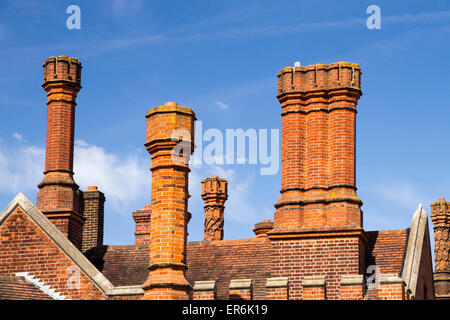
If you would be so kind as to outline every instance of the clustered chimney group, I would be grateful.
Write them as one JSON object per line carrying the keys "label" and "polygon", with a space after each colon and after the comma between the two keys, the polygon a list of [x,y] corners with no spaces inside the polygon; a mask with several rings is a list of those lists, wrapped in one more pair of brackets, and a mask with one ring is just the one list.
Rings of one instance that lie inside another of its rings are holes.
{"label": "clustered chimney group", "polygon": [[[284,69],[278,73],[279,85],[278,97],[282,110],[282,149],[281,196],[276,205],[275,221],[265,220],[255,225],[254,232],[257,238],[271,236],[276,247],[276,240],[295,234],[302,237],[312,230],[352,240],[356,247],[355,252],[362,252],[365,240],[362,225],[361,201],[356,194],[355,168],[356,106],[361,94],[361,70],[358,65],[344,62],[326,65],[320,64],[305,67],[298,65]],[[190,196],[188,191],[189,159],[194,149],[194,125],[196,117],[193,111],[174,102],[168,102],[147,111],[146,146],[152,161],[151,204],[134,212],[136,245],[148,245],[150,254],[147,279],[143,285],[145,299],[188,299],[191,286],[186,279],[186,262],[187,228],[190,217],[187,204]],[[85,191],[80,190],[73,177],[74,138],[76,99],[81,87],[81,63],[75,58],[60,56],[45,60],[43,87],[47,94],[47,134],[44,178],[38,186],[37,206],[77,248],[84,252],[103,243],[104,207],[105,195],[95,187],[90,187]],[[204,241],[221,241],[224,237],[224,205],[228,197],[228,180],[213,176],[202,181],[201,197],[204,201]],[[450,277],[449,251],[450,205],[443,198],[432,204],[432,218],[435,230],[436,277],[442,279],[442,286],[448,285]],[[359,256],[346,258],[344,266],[349,273],[360,274]]]}

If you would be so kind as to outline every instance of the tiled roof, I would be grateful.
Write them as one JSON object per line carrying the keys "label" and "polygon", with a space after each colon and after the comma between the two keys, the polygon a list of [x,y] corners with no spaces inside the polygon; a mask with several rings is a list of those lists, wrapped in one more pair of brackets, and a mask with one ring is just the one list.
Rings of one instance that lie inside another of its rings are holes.
{"label": "tiled roof", "polygon": [[[193,285],[194,281],[211,280],[216,280],[218,299],[228,299],[228,287],[231,279],[240,279],[249,278],[253,279],[254,299],[265,299],[265,280],[270,277],[270,244],[266,239],[258,238],[256,239],[230,240],[208,242],[200,241],[187,243],[187,263],[188,267],[187,276],[188,281]],[[148,274],[149,251],[148,246],[142,245],[113,246],[101,246],[88,250],[85,255],[105,276],[114,286],[123,286],[142,285],[147,278]]]}
{"label": "tiled roof", "polygon": [[110,282],[115,286],[127,286],[140,285],[144,283],[148,276],[149,252],[148,246],[144,245],[110,245],[106,246],[101,246],[93,248],[87,251],[85,255]]}
{"label": "tiled roof", "polygon": [[24,277],[14,276],[0,276],[0,300],[53,300],[53,298],[46,294],[33,284],[27,281]]}
{"label": "tiled roof", "polygon": [[377,265],[380,269],[382,273],[392,273],[400,275],[402,272],[406,251],[409,232],[409,229],[402,229],[400,230],[374,231],[367,232],[368,237],[368,241],[365,252],[366,252],[366,266]]}
{"label": "tiled roof", "polygon": [[271,256],[270,243],[267,238],[251,238],[253,239],[230,240],[214,241],[210,242],[202,241],[188,243],[187,250],[187,279],[193,285],[194,281],[215,280],[217,289],[217,299],[228,299],[228,287],[232,279],[252,279],[253,287],[253,299],[265,299],[265,283],[267,278],[270,278],[271,268]]}

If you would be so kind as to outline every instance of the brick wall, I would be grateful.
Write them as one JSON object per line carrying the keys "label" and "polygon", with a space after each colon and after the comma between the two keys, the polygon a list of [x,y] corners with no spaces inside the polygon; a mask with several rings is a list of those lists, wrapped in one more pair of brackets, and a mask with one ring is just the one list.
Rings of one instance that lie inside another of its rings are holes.
{"label": "brick wall", "polygon": [[353,275],[362,274],[364,267],[364,241],[358,236],[346,236],[340,235],[327,236],[318,234],[316,238],[296,239],[273,239],[273,235],[268,237],[272,237],[273,262],[272,273],[273,277],[289,277],[289,295],[290,299],[303,299],[303,289],[302,282],[304,276],[325,276],[326,284],[326,298],[332,300],[339,299],[339,295],[341,275]]}
{"label": "brick wall", "polygon": [[[49,285],[53,289],[70,299],[105,299],[106,297],[74,263],[48,237],[20,208],[17,208],[0,227],[0,274],[9,275],[13,275],[19,272],[26,272]],[[78,273],[79,277],[75,277]]]}

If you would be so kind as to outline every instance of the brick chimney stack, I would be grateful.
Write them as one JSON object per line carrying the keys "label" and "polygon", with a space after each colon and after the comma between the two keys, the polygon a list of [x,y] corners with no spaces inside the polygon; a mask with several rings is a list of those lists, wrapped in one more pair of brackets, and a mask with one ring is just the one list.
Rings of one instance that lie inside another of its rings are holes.
{"label": "brick chimney stack", "polygon": [[434,229],[435,253],[435,270],[434,277],[436,297],[438,299],[450,299],[450,202],[446,202],[444,198],[440,198],[438,201],[431,204],[431,220],[433,221]]}
{"label": "brick chimney stack", "polygon": [[146,205],[143,209],[139,209],[132,213],[132,216],[134,220],[136,225],[135,238],[135,245],[150,245],[150,233],[151,211],[151,205]]}
{"label": "brick chimney stack", "polygon": [[318,64],[304,67],[300,66],[283,68],[278,74],[278,99],[282,108],[282,167],[281,196],[275,207],[274,229],[281,230],[303,229],[362,228],[361,200],[356,196],[355,167],[355,151],[356,105],[361,94],[360,85],[361,69],[357,64],[339,62],[328,65]]}
{"label": "brick chimney stack", "polygon": [[85,221],[83,228],[82,247],[82,251],[84,252],[94,247],[103,245],[104,227],[104,207],[105,197],[103,193],[99,191],[97,186],[89,186],[86,191],[82,191],[83,209],[83,214]]}
{"label": "brick chimney stack", "polygon": [[46,156],[44,176],[42,182],[38,185],[37,206],[78,248],[82,249],[82,229],[84,221],[79,206],[79,188],[73,178],[74,133],[76,98],[81,86],[81,74],[82,64],[76,59],[63,56],[49,58],[43,63],[44,72],[43,87],[47,94],[47,123]]}
{"label": "brick chimney stack", "polygon": [[228,197],[228,183],[226,179],[222,179],[216,176],[215,176],[202,180],[202,191],[201,195],[205,203],[204,210],[205,208],[204,233],[204,240],[208,241],[219,240],[223,240],[224,212],[224,204]]}
{"label": "brick chimney stack", "polygon": [[152,162],[152,185],[150,239],[150,254],[149,277],[143,285],[144,293],[143,299],[154,300],[188,300],[191,287],[186,278],[186,259],[187,225],[189,217],[187,210],[188,196],[188,188],[189,158],[193,151],[194,143],[194,128],[195,114],[191,109],[177,105],[175,102],[168,102],[163,106],[159,106],[147,111],[147,138],[146,147],[151,156]]}

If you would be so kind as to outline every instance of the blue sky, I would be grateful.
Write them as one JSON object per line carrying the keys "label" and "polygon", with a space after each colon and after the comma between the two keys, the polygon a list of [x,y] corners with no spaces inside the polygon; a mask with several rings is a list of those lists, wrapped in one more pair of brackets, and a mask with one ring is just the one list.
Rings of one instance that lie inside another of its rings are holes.
{"label": "blue sky", "polygon": [[[100,1],[59,1],[3,0],[0,5],[0,204],[3,209],[19,191],[35,202],[38,184],[42,178],[44,158],[46,109],[44,92],[40,86],[42,82],[42,62],[49,56],[64,54],[78,58],[83,62],[82,89],[79,95],[76,118],[75,179],[83,189],[90,185],[97,185],[106,193],[105,242],[109,244],[128,244],[134,242],[132,212],[150,203],[150,160],[145,148],[145,113],[150,108],[168,101],[175,101],[194,110],[204,129],[281,129],[280,106],[276,99],[277,71],[298,61],[305,65],[346,60],[358,63],[363,71],[362,85],[363,95],[359,102],[357,121],[357,177],[358,195],[363,201],[365,230],[406,228],[410,226],[413,213],[421,202],[429,214],[429,204],[441,197],[450,197],[450,172],[448,168],[450,127],[448,123],[450,112],[448,99],[450,60],[450,4],[446,1],[320,1],[167,1],[120,0]],[[192,166],[189,209],[193,217],[189,225],[189,240],[201,240],[203,235],[203,203],[200,197],[200,179],[217,174],[229,179],[230,195],[225,212],[225,239],[252,237],[253,224],[273,217],[274,203],[279,199],[280,175],[261,176],[258,165],[202,165]],[[373,3],[381,8],[381,30],[366,29],[367,7]],[[66,9],[71,3],[81,7],[81,30],[68,30]]]}

